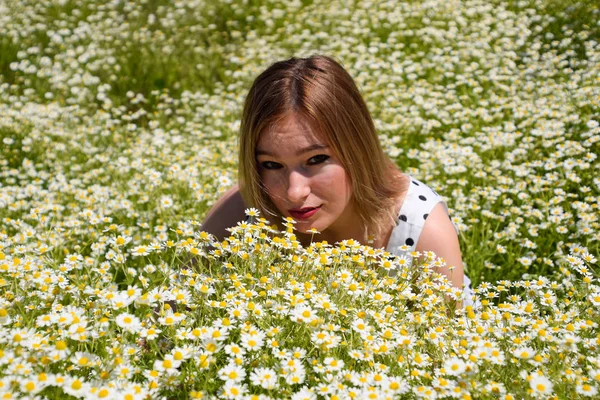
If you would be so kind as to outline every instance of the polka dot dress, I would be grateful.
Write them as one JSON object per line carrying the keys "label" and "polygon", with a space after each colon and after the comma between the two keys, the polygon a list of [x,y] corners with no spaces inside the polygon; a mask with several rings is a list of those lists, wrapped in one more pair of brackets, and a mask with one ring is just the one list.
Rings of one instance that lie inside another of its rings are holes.
{"label": "polka dot dress", "polygon": [[[440,201],[448,214],[448,210],[444,199],[431,188],[415,178],[408,176],[410,184],[397,219],[397,223],[392,232],[386,248],[389,253],[397,255],[402,255],[406,252],[414,252],[420,236],[426,221],[430,213]],[[473,305],[470,300],[471,296],[470,282],[469,278],[465,274],[464,281],[465,287],[464,292],[465,296],[464,305]],[[409,246],[408,251],[400,248],[404,245]],[[453,224],[458,235],[458,230],[453,222]]]}

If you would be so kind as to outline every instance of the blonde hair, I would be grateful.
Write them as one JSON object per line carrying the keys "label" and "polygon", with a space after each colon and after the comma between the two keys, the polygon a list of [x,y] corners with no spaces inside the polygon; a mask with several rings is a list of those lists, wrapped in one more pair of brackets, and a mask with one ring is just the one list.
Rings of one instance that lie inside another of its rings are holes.
{"label": "blonde hair", "polygon": [[361,220],[366,226],[369,233],[377,234],[384,224],[394,223],[396,199],[406,188],[398,169],[382,150],[370,113],[353,79],[339,63],[327,56],[316,55],[306,58],[294,58],[274,63],[256,78],[250,89],[245,101],[240,128],[239,175],[240,192],[247,206],[258,208],[262,213],[277,216],[281,215],[271,201],[261,183],[257,166],[255,150],[261,133],[290,115],[298,116],[315,124],[320,133],[332,148],[344,167],[352,185],[352,200]]}

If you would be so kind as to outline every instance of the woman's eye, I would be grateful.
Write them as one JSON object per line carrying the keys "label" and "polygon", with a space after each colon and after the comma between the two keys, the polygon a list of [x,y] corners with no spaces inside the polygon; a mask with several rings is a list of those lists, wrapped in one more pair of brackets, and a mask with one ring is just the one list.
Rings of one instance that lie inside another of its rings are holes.
{"label": "woman's eye", "polygon": [[322,154],[321,155],[317,155],[313,157],[312,157],[308,160],[308,164],[311,165],[319,164],[324,162],[330,158],[330,156]]}
{"label": "woman's eye", "polygon": [[265,169],[270,170],[279,169],[282,167],[281,164],[275,162],[269,161],[265,161],[260,163],[260,166]]}

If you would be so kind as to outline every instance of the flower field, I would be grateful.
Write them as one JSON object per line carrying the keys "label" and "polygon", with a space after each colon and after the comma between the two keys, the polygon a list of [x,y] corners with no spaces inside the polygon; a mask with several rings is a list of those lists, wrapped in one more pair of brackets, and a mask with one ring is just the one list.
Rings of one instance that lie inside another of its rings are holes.
{"label": "flower field", "polygon": [[[0,398],[144,399],[148,398],[307,399],[470,398],[497,399],[597,397],[600,386],[600,161],[600,7],[595,1],[521,0],[326,1],[322,0],[177,0],[0,0]],[[407,253],[399,258],[349,240],[338,244],[315,241],[306,249],[297,242],[291,220],[271,227],[252,208],[221,244],[202,230],[201,220],[215,201],[236,182],[239,118],[244,97],[254,77],[275,60],[324,53],[339,59],[357,81],[373,115],[385,152],[404,170],[445,196],[460,238],[466,272],[473,281],[475,307],[457,308],[453,300],[462,294],[434,271],[443,261],[430,254]]]}

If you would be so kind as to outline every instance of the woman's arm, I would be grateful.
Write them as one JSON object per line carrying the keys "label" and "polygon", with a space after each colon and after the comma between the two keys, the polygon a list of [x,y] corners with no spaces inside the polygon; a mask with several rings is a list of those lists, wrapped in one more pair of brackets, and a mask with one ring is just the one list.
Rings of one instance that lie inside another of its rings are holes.
{"label": "woman's arm", "polygon": [[225,229],[236,225],[236,223],[245,219],[245,206],[237,184],[222,196],[215,204],[208,213],[201,227],[202,230],[212,234],[220,240],[222,240],[230,235]]}
{"label": "woman's arm", "polygon": [[[464,281],[464,274],[460,248],[457,233],[442,203],[438,203],[429,214],[425,223],[418,242],[416,248],[418,252],[432,251],[439,257],[444,259],[446,266],[439,268],[438,272],[445,274],[455,287],[462,288]],[[450,270],[451,265],[454,269]]]}

